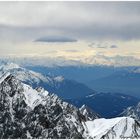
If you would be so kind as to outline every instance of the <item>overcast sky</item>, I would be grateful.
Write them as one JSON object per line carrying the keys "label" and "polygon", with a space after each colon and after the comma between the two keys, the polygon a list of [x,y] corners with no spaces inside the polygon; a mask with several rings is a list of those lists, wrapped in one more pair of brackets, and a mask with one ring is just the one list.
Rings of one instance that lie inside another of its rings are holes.
{"label": "overcast sky", "polygon": [[87,58],[96,55],[100,55],[113,56],[117,55],[128,56],[140,57],[140,2],[41,2],[0,2],[0,55],[9,55],[13,56],[17,55],[22,56],[61,56],[67,58],[79,59],[80,58]]}

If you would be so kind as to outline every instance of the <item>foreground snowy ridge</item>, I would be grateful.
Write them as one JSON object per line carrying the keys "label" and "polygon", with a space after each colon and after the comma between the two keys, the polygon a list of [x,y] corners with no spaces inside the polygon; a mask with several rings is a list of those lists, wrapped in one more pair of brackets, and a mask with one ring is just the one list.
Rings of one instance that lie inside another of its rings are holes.
{"label": "foreground snowy ridge", "polygon": [[96,119],[93,121],[87,121],[85,124],[85,128],[88,134],[91,138],[101,139],[102,138],[109,139],[107,138],[112,139],[129,138],[140,138],[140,124],[138,122],[131,118],[127,117],[117,117],[119,118],[106,119],[102,118],[100,119]]}
{"label": "foreground snowy ridge", "polygon": [[100,117],[94,112],[93,112],[85,106],[79,109],[72,105],[60,99],[57,95],[53,94],[49,94],[45,89],[39,88],[33,89],[32,87],[22,83],[9,73],[2,75],[0,82],[0,138],[59,138],[63,139],[74,138],[98,138],[96,139],[105,138],[113,139],[116,138],[140,138],[140,124],[135,120],[131,118],[127,117],[122,117],[110,119],[97,119]]}

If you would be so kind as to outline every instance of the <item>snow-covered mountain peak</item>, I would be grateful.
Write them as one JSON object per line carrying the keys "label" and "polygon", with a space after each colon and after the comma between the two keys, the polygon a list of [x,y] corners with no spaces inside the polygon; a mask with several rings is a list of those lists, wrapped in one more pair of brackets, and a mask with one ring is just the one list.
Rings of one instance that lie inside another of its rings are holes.
{"label": "snow-covered mountain peak", "polygon": [[22,96],[25,96],[24,100],[29,107],[33,108],[38,104],[43,104],[43,101],[46,96],[47,98],[48,92],[49,91],[44,90],[38,91],[34,89],[28,85],[22,83],[18,80],[11,74],[9,73],[11,72],[6,72],[8,73],[3,74],[0,79],[0,81],[1,87],[3,92],[6,92],[6,94],[11,93],[8,95],[13,94],[15,95],[12,95],[16,97],[18,96],[17,93],[15,91],[11,91],[12,89],[12,88],[16,90],[17,90],[17,92],[19,92],[18,89],[19,90],[23,91],[20,93],[24,95]]}
{"label": "snow-covered mountain peak", "polygon": [[139,138],[140,136],[140,124],[132,118],[126,117],[117,117],[119,118],[107,119],[102,118],[100,119],[96,119],[93,121],[87,121],[86,124],[87,130],[90,137],[90,138],[94,138],[98,139],[102,138],[109,139],[107,138],[111,139],[128,138]]}
{"label": "snow-covered mountain peak", "polygon": [[0,75],[3,75],[3,73],[9,72],[19,80],[26,83],[30,84],[31,86],[35,84],[37,87],[38,83],[40,83],[42,81],[48,83],[49,83],[49,77],[46,77],[39,73],[29,70],[26,69],[21,67],[16,64],[12,63],[7,63],[0,66]]}
{"label": "snow-covered mountain peak", "polygon": [[135,106],[131,106],[125,109],[120,115],[121,116],[126,116],[131,117],[139,121],[140,121],[140,102]]}
{"label": "snow-covered mountain peak", "polygon": [[61,82],[65,79],[64,78],[63,76],[58,76],[54,77],[54,80],[60,82]]}
{"label": "snow-covered mountain peak", "polygon": [[7,71],[8,70],[22,68],[20,66],[14,63],[6,63],[2,65],[1,64],[0,69],[6,70]]}
{"label": "snow-covered mountain peak", "polygon": [[140,68],[136,68],[130,71],[132,73],[140,73]]}
{"label": "snow-covered mountain peak", "polygon": [[86,109],[87,106],[85,104],[83,105],[82,105],[80,109]]}
{"label": "snow-covered mountain peak", "polygon": [[140,101],[137,105],[138,108],[140,108]]}
{"label": "snow-covered mountain peak", "polygon": [[79,109],[81,113],[85,116],[87,121],[89,120],[93,120],[101,117],[95,112],[87,106],[84,104],[85,105],[81,105],[83,106]]}
{"label": "snow-covered mountain peak", "polygon": [[11,72],[11,74],[21,81],[34,80],[34,82],[39,83],[39,81],[41,81],[48,82],[48,84],[50,80],[50,83],[52,79],[53,80],[57,82],[60,82],[64,80],[64,77],[60,76],[53,77],[45,76],[40,73],[35,72],[31,70],[29,70],[25,68],[21,67],[18,65],[14,63],[4,63],[4,64],[0,66],[0,74],[2,74],[6,72]]}
{"label": "snow-covered mountain peak", "polygon": [[10,72],[9,72],[2,74],[0,78],[0,85],[10,74]]}
{"label": "snow-covered mountain peak", "polygon": [[25,84],[23,84],[23,88],[24,90],[23,94],[25,95],[25,101],[27,105],[33,109],[34,107],[40,104],[45,104],[46,103],[45,100],[47,97],[49,93],[47,92],[49,91],[43,90],[39,91],[39,92],[31,87]]}

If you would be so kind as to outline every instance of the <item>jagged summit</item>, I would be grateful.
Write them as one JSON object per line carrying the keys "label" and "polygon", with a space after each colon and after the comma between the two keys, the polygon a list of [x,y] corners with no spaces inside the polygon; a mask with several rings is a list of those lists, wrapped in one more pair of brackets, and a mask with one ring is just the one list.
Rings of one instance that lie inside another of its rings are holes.
{"label": "jagged summit", "polygon": [[133,118],[139,121],[140,121],[140,102],[135,106],[131,106],[124,110],[120,115],[120,116],[124,116]]}
{"label": "jagged summit", "polygon": [[35,71],[28,70],[17,65],[18,64],[11,63],[7,63],[0,66],[0,75],[2,75],[4,73],[9,72],[18,79],[23,82],[27,82],[27,80],[29,84],[30,82],[30,85],[34,84],[35,82],[36,84],[40,82],[41,81],[48,82],[50,81],[46,78],[48,77],[45,77],[39,73],[33,72]]}
{"label": "jagged summit", "polygon": [[100,118],[100,115],[99,115],[87,106],[85,104],[79,109],[81,113],[85,116],[87,121],[92,120],[99,118]]}
{"label": "jagged summit", "polygon": [[3,64],[0,66],[0,69],[2,69],[6,71],[6,70],[17,69],[22,68],[20,66],[16,64],[11,62],[12,63],[8,62]]}
{"label": "jagged summit", "polygon": [[0,84],[9,76],[11,75],[10,72],[8,72],[3,74],[2,74],[0,78]]}

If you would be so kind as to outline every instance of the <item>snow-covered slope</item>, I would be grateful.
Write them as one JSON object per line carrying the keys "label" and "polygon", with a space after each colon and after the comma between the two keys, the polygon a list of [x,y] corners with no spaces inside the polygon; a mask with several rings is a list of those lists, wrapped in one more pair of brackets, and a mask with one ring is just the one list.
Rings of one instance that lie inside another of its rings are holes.
{"label": "snow-covered slope", "polygon": [[25,84],[23,84],[24,92],[23,93],[25,96],[25,101],[27,105],[33,109],[34,107],[40,104],[45,104],[45,100],[48,94],[48,91],[43,90],[43,89],[39,91],[35,90],[34,90],[29,86]]}
{"label": "snow-covered slope", "polygon": [[2,75],[1,74],[0,81],[0,85],[5,79],[6,78],[11,74],[8,72],[6,73]]}
{"label": "snow-covered slope", "polygon": [[140,138],[140,124],[138,122],[131,118],[127,117],[117,117],[119,118],[107,119],[102,118],[100,119],[96,119],[93,121],[87,121],[85,124],[85,129],[88,131],[86,131],[89,136],[89,138],[104,139],[112,139],[129,138]]}
{"label": "snow-covered slope", "polygon": [[89,120],[93,120],[101,117],[99,116],[101,115],[99,115],[87,106],[85,105],[83,105],[80,109],[79,107],[80,112],[85,116],[87,121]]}
{"label": "snow-covered slope", "polygon": [[135,106],[131,106],[124,110],[120,115],[121,116],[125,116],[128,117],[126,116],[131,117],[139,121],[140,121],[140,102]]}

